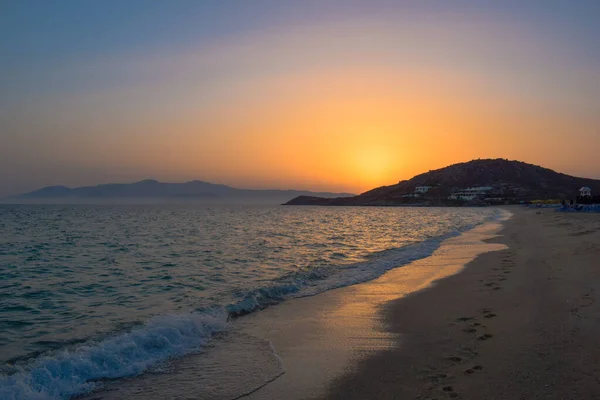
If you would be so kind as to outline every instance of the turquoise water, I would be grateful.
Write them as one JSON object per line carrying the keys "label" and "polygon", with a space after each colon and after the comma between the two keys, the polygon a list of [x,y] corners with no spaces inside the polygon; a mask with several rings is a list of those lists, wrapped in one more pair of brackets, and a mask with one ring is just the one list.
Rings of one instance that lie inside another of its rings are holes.
{"label": "turquoise water", "polygon": [[392,268],[431,254],[444,238],[498,216],[498,210],[491,209],[269,207],[251,206],[214,207],[182,206],[4,205],[0,209],[0,399],[60,399],[91,390],[105,379],[136,375],[169,358],[200,350],[216,332],[227,329],[227,320],[284,300],[372,279]]}

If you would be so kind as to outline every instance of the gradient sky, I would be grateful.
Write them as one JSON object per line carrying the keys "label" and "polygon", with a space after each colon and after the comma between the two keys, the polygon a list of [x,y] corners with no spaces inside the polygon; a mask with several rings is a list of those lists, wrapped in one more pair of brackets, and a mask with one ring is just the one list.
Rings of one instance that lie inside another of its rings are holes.
{"label": "gradient sky", "polygon": [[143,0],[61,1],[3,0],[0,4],[0,196],[58,184],[73,186],[154,178],[164,181],[202,180],[251,188],[294,188],[358,192],[411,177],[417,173],[476,158],[501,157],[534,163],[572,174],[600,178],[600,1],[495,1],[306,0],[300,1]]}

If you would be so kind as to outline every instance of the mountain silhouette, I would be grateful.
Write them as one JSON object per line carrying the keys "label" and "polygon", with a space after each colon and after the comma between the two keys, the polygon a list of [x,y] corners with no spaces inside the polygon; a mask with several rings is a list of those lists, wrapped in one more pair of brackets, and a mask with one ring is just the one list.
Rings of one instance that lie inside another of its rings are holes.
{"label": "mountain silhouette", "polygon": [[241,189],[219,184],[215,184],[196,180],[183,183],[166,183],[151,179],[148,179],[133,183],[106,184],[73,188],[69,188],[65,186],[50,186],[12,197],[17,199],[42,200],[55,200],[66,199],[70,200],[87,199],[181,199],[246,200],[269,200],[282,202],[298,196],[318,196],[323,198],[353,196],[352,194],[344,193],[315,192],[299,190],[263,190]]}
{"label": "mountain silhouette", "polygon": [[[323,198],[316,196],[304,196],[293,199],[285,204],[292,205],[398,205],[411,204],[434,205],[448,205],[457,203],[447,200],[450,194],[461,189],[485,186],[492,187],[496,196],[500,196],[508,202],[512,202],[541,199],[568,199],[576,197],[580,188],[587,185],[596,193],[600,193],[600,180],[576,177],[556,172],[550,169],[528,163],[503,159],[478,159],[427,172],[393,185],[379,187],[353,197]],[[431,186],[426,195],[415,197],[408,196],[419,186]]]}

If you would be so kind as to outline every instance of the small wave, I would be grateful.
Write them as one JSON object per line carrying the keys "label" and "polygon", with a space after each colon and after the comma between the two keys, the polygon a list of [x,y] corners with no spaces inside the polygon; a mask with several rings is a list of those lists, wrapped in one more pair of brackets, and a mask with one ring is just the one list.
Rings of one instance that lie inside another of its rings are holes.
{"label": "small wave", "polygon": [[365,261],[344,265],[325,264],[293,272],[275,280],[275,284],[255,289],[247,293],[240,294],[240,301],[227,306],[226,310],[230,317],[239,317],[281,302],[288,298],[311,296],[332,289],[366,282],[377,278],[392,269],[429,256],[434,253],[444,240],[457,236],[464,232],[484,223],[503,221],[511,217],[512,213],[501,209],[493,209],[492,213],[479,224],[468,225],[444,235],[429,238],[423,241],[410,244],[399,248],[395,248],[373,253],[367,256]]}
{"label": "small wave", "polygon": [[281,302],[288,298],[311,296],[332,289],[356,284],[375,279],[391,269],[405,265],[413,261],[430,256],[440,245],[443,240],[460,234],[459,230],[451,233],[399,248],[387,250],[370,255],[366,261],[345,265],[321,265],[291,273],[276,280],[274,285],[259,288],[241,295],[240,301],[227,306],[226,310],[231,317],[239,317]]}
{"label": "small wave", "polygon": [[299,284],[290,283],[292,284],[275,285],[253,290],[245,295],[242,300],[236,303],[228,305],[226,309],[230,317],[237,317],[248,314],[256,310],[266,308],[267,306],[276,304],[282,301],[291,294],[298,292],[300,288]]}
{"label": "small wave", "polygon": [[109,338],[99,342],[91,342],[71,350],[65,350],[36,358],[27,365],[16,367],[17,371],[10,375],[0,377],[0,398],[4,400],[28,399],[35,400],[48,400],[65,399],[75,395],[88,392],[96,388],[100,380],[118,378],[137,375],[158,363],[201,349],[214,333],[226,330],[226,319],[223,315],[191,313],[184,315],[166,315],[153,318],[145,325],[132,331]]}
{"label": "small wave", "polygon": [[[290,298],[310,296],[332,289],[364,282],[377,278],[389,270],[429,256],[440,246],[443,240],[458,235],[474,226],[467,226],[460,230],[401,247],[371,254],[363,261],[347,265],[322,264],[290,273],[273,281],[271,285],[237,293],[237,300],[225,307],[210,308],[211,312],[199,312],[180,315],[167,315],[155,317],[143,325],[100,341],[89,341],[41,355],[12,367],[10,375],[0,375],[0,399],[13,400],[19,399],[48,400],[66,399],[73,396],[89,392],[99,387],[103,381],[138,375],[156,365],[175,357],[179,357],[199,350],[210,340],[214,333],[227,329],[227,317],[238,317],[283,301]],[[490,217],[486,222],[506,219],[511,214],[500,210]]]}

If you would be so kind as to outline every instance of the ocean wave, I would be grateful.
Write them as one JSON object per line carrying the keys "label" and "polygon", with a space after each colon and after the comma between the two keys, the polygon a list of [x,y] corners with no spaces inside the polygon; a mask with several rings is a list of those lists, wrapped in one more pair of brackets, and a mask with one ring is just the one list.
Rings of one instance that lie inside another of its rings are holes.
{"label": "ocean wave", "polygon": [[111,337],[99,342],[90,342],[70,350],[65,350],[42,356],[31,361],[28,365],[16,367],[17,371],[11,375],[0,377],[0,398],[4,400],[46,400],[65,399],[78,394],[85,393],[97,388],[99,381],[137,375],[158,363],[199,350],[216,333],[227,328],[225,315],[191,313],[182,315],[166,315],[155,317],[143,326],[126,333]]}
{"label": "ocean wave", "polygon": [[287,299],[292,298],[311,296],[336,288],[352,285],[375,279],[391,269],[405,265],[413,261],[430,256],[441,244],[445,239],[459,235],[461,231],[455,231],[448,234],[405,246],[400,248],[382,251],[372,255],[365,261],[342,266],[338,265],[322,265],[293,272],[275,280],[274,284],[252,290],[239,296],[241,300],[227,306],[226,310],[230,317],[239,317],[281,302]]}
{"label": "ocean wave", "polygon": [[50,400],[65,399],[97,389],[106,380],[138,375],[159,363],[197,351],[210,340],[214,333],[226,330],[228,317],[238,317],[281,302],[289,298],[309,296],[331,289],[355,284],[374,279],[391,269],[431,255],[447,237],[459,235],[457,231],[449,234],[400,248],[383,251],[363,262],[347,265],[342,268],[338,265],[325,265],[295,272],[277,279],[274,284],[238,294],[240,300],[220,309],[215,307],[208,311],[176,315],[165,315],[155,317],[143,325],[128,332],[119,334],[100,341],[89,341],[66,350],[51,352],[39,356],[22,365],[14,367],[11,375],[0,377],[0,398],[4,400],[30,399],[35,400]]}
{"label": "ocean wave", "polygon": [[[443,241],[473,227],[467,225],[462,229],[399,248],[391,249],[371,254],[365,261],[344,265],[319,265],[293,272],[274,280],[272,284],[239,293],[235,296],[238,300],[226,306],[216,306],[207,311],[175,315],[155,316],[144,325],[99,341],[89,341],[63,350],[46,353],[12,368],[11,375],[0,376],[0,399],[7,400],[27,399],[36,400],[50,400],[65,399],[97,389],[106,380],[138,375],[162,362],[200,350],[216,333],[226,330],[228,317],[238,317],[281,302],[287,299],[314,295],[332,289],[356,284],[375,279],[392,269],[429,256],[439,247]],[[499,210],[484,222],[499,221],[507,218],[507,214]]]}
{"label": "ocean wave", "polygon": [[343,265],[323,265],[292,272],[275,280],[273,285],[258,288],[241,295],[240,301],[227,306],[226,310],[230,317],[239,317],[291,298],[311,296],[336,288],[348,286],[373,280],[390,270],[429,256],[434,253],[444,240],[454,237],[483,223],[498,222],[508,219],[512,214],[502,209],[493,209],[492,213],[479,224],[468,225],[443,235],[429,238],[423,241],[396,248],[373,253],[368,256],[366,261]]}

